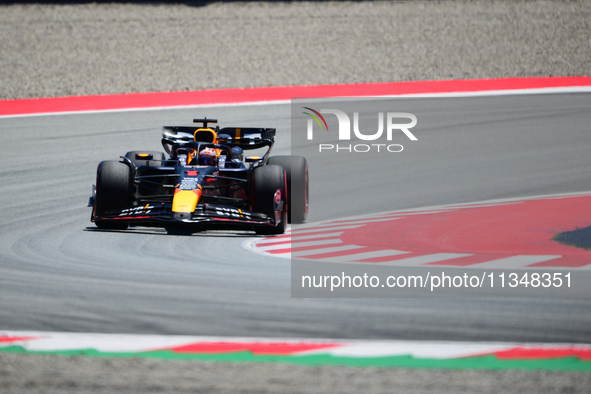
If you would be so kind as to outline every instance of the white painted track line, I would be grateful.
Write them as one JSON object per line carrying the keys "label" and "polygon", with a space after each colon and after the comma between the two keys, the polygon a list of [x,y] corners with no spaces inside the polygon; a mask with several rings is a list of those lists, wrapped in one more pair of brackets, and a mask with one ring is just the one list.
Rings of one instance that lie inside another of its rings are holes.
{"label": "white painted track line", "polygon": [[351,245],[345,245],[345,246],[317,249],[312,250],[297,252],[291,252],[292,257],[304,257],[309,255],[313,255],[317,254],[326,253],[338,252],[348,250],[364,248],[363,246]]}
{"label": "white painted track line", "polygon": [[276,250],[283,249],[291,249],[299,247],[318,246],[323,245],[339,244],[343,242],[339,238],[335,239],[331,239],[315,241],[304,242],[298,243],[294,245],[286,244],[273,245],[260,248],[266,251]]}
{"label": "white painted track line", "polygon": [[327,237],[337,237],[344,233],[342,232],[334,232],[336,233],[322,234],[316,234],[301,236],[295,236],[291,237],[292,242],[298,242],[298,241],[312,238]]}
{"label": "white painted track line", "polygon": [[299,236],[287,238],[275,239],[266,239],[262,241],[257,242],[256,244],[259,249],[266,250],[270,248],[271,246],[280,245],[284,247],[294,244],[294,246],[302,246],[305,241],[312,239],[317,239],[321,238],[326,240],[333,239],[338,239],[337,237],[343,233],[338,231],[337,233],[323,234],[316,234],[304,236]]}
{"label": "white painted track line", "polygon": [[437,262],[458,258],[460,257],[471,256],[472,254],[446,253],[438,253],[436,254],[432,254],[407,258],[403,259],[384,262],[379,263],[380,265],[397,266],[414,266]]}
{"label": "white painted track line", "polygon": [[405,217],[405,216],[420,215],[430,214],[443,213],[456,210],[459,209],[455,207],[453,208],[445,209],[433,211],[423,211],[401,212],[391,212],[387,213],[379,214],[381,218],[387,218],[390,220],[399,219]]}
{"label": "white painted track line", "polygon": [[[334,238],[336,239],[331,239],[321,240],[315,241],[301,242],[294,244],[292,244],[291,248],[293,251],[293,249],[301,247],[314,246],[324,245],[339,244],[344,243],[338,238]],[[281,246],[285,247],[285,244]]]}
{"label": "white painted track line", "polygon": [[391,250],[381,250],[379,251],[374,251],[358,253],[350,254],[343,256],[339,256],[321,259],[323,261],[338,262],[353,262],[357,261],[371,258],[393,256],[409,253],[405,251]]}
{"label": "white painted track line", "polygon": [[296,229],[292,230],[292,235],[297,236],[306,235],[309,233],[325,231],[342,230],[353,229],[364,226],[362,225],[364,224],[356,224],[358,225],[337,226],[331,227],[333,226],[327,227],[317,227],[301,229]]}
{"label": "white painted track line", "polygon": [[362,225],[377,222],[381,222],[390,221],[398,219],[400,219],[400,217],[395,217],[391,218],[376,218],[358,219],[343,221],[335,221],[317,226],[324,226],[345,225],[350,225],[357,224]]}
{"label": "white painted track line", "polygon": [[528,265],[547,261],[563,257],[559,255],[518,255],[509,257],[472,265],[467,267],[474,268],[522,268]]}

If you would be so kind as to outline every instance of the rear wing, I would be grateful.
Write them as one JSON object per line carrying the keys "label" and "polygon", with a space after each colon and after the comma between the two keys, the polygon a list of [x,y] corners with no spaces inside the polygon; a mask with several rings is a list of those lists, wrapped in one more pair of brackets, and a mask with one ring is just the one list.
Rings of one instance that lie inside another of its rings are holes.
{"label": "rear wing", "polygon": [[[261,148],[267,146],[273,146],[276,130],[275,128],[240,128],[228,127],[220,129],[216,127],[218,143],[232,147],[237,146],[246,150]],[[162,145],[184,143],[194,141],[193,134],[198,128],[194,126],[164,126],[162,133]]]}
{"label": "rear wing", "polygon": [[[273,143],[275,137],[276,129],[272,128],[268,128],[264,129],[260,128],[241,128],[226,127],[218,131],[218,141],[229,145],[238,146],[244,149],[255,149],[254,147],[250,148],[251,145],[257,145],[263,142],[269,142]],[[268,144],[264,144],[263,146]]]}
{"label": "rear wing", "polygon": [[162,143],[164,144],[165,141],[171,144],[182,143],[194,141],[193,135],[197,128],[193,126],[164,126],[162,132]]}

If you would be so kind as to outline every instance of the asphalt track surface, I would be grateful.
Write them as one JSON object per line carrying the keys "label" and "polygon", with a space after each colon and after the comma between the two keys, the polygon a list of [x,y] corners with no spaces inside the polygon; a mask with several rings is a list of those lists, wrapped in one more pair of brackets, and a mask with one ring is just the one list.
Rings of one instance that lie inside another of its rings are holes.
{"label": "asphalt track surface", "polygon": [[[90,210],[86,205],[98,162],[138,149],[159,149],[161,125],[187,124],[196,116],[218,117],[224,125],[277,127],[278,133],[275,155],[290,153],[290,106],[271,105],[6,118],[0,119],[0,148],[2,155],[0,210],[0,324],[3,329],[58,331],[284,337],[367,338],[591,343],[591,305],[584,299],[290,299],[290,261],[246,252],[239,245],[254,234],[245,232],[205,232],[187,236],[168,236],[163,230],[97,231],[89,220]],[[419,141],[394,158],[386,190],[382,172],[350,171],[348,184],[332,172],[334,156],[311,158],[311,221],[425,206],[589,190],[591,157],[588,153],[591,115],[589,93],[432,99],[399,99],[401,111],[413,112],[421,122],[416,131]]]}

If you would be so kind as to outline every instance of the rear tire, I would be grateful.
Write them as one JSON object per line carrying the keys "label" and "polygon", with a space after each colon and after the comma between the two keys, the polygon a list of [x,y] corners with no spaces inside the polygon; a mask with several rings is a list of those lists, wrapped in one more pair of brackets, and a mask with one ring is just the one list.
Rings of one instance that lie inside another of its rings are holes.
{"label": "rear tire", "polygon": [[253,195],[253,211],[261,213],[273,218],[275,217],[275,193],[280,190],[284,206],[281,215],[281,222],[274,227],[268,226],[255,226],[255,232],[260,235],[283,234],[287,227],[287,203],[286,180],[285,170],[281,166],[275,165],[267,165],[256,168],[253,173],[252,189]]}
{"label": "rear tire", "polygon": [[[163,165],[163,160],[165,160],[165,156],[164,153],[157,151],[131,151],[126,153],[125,157],[130,159],[134,163],[136,167],[141,165],[145,165],[153,167],[159,167]],[[136,154],[147,154],[152,155],[152,160],[145,160],[136,158]]]}
{"label": "rear tire", "polygon": [[309,204],[309,181],[307,160],[303,157],[299,156],[276,156],[268,158],[267,165],[280,165],[286,170],[287,178],[287,184],[289,204],[288,210],[289,214],[288,217],[289,223],[301,223],[305,221],[307,217]]}
{"label": "rear tire", "polygon": [[[131,172],[129,166],[123,163],[116,161],[103,161],[98,166],[94,216],[99,217],[104,216],[107,211],[118,209],[123,209],[129,207],[131,203]],[[96,220],[95,223],[98,228],[105,229],[125,229],[129,226],[127,221],[111,220]]]}

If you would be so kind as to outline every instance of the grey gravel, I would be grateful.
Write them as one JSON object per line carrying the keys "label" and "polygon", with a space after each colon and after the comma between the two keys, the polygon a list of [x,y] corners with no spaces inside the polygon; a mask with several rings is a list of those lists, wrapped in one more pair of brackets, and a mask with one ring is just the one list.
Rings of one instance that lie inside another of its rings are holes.
{"label": "grey gravel", "polygon": [[403,369],[312,366],[299,366],[286,364],[226,363],[162,360],[139,358],[106,359],[85,357],[39,356],[0,353],[0,393],[57,393],[223,393],[407,393],[411,394],[420,393],[438,394],[443,393],[517,393],[524,394],[555,393],[588,393],[591,386],[591,375],[583,373],[532,371],[475,371]]}
{"label": "grey gravel", "polygon": [[158,4],[0,5],[0,99],[140,92],[176,91],[244,87],[506,77],[591,75],[591,1],[418,1],[384,2],[330,2],[214,3],[203,6]]}
{"label": "grey gravel", "polygon": [[[155,4],[0,5],[0,99],[269,86],[505,77],[591,75],[591,1],[411,1],[407,2],[335,2],[215,3],[202,6]],[[216,393],[469,393],[586,393],[591,391],[591,373],[528,371],[463,371],[297,366],[284,364],[220,363],[129,358],[114,359],[10,354],[0,352],[0,393],[174,393],[193,392]]]}

